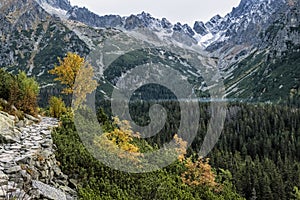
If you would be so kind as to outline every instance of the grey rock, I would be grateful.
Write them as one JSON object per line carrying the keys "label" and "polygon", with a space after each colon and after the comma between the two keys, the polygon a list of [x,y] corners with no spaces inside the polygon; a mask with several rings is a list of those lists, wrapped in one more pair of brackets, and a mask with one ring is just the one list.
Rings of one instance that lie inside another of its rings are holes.
{"label": "grey rock", "polygon": [[14,160],[14,158],[10,155],[4,155],[6,156],[1,156],[0,158],[0,162],[3,163],[8,163]]}
{"label": "grey rock", "polygon": [[22,156],[15,158],[15,160],[14,161],[19,164],[21,163],[24,164],[29,164],[31,159],[31,155],[25,155],[23,154]]}
{"label": "grey rock", "polygon": [[26,114],[23,115],[27,118],[27,119],[32,121],[36,123],[38,123],[40,120],[30,115]]}
{"label": "grey rock", "polygon": [[0,141],[3,140],[1,141],[12,143],[21,141],[20,140],[21,134],[18,130],[14,128],[15,123],[14,121],[15,117],[8,115],[10,114],[5,114],[2,112],[0,112]]}
{"label": "grey rock", "polygon": [[7,191],[5,190],[0,190],[0,197],[4,197],[2,198],[6,197]]}
{"label": "grey rock", "polygon": [[22,148],[20,145],[14,145],[9,148],[12,150],[18,150]]}
{"label": "grey rock", "polygon": [[8,180],[1,180],[0,178],[0,187],[7,186],[8,184]]}
{"label": "grey rock", "polygon": [[196,33],[200,34],[202,36],[206,35],[207,33],[208,35],[208,31],[203,22],[196,21],[194,25],[194,29]]}
{"label": "grey rock", "polygon": [[5,171],[7,174],[15,173],[21,171],[21,167],[17,165],[18,166],[14,166],[10,168]]}
{"label": "grey rock", "polygon": [[4,171],[0,171],[0,179],[3,180],[8,180],[8,176],[4,173],[2,172]]}
{"label": "grey rock", "polygon": [[30,120],[29,120],[26,118],[24,118],[24,124],[27,126],[29,126],[33,124],[34,122]]}
{"label": "grey rock", "polygon": [[9,114],[5,112],[1,111],[0,112],[0,117],[2,114],[2,118],[4,116],[5,117],[12,121],[13,121],[17,118],[16,117]]}
{"label": "grey rock", "polygon": [[25,125],[24,121],[22,120],[21,120],[15,125],[18,127],[24,127]]}
{"label": "grey rock", "polygon": [[37,0],[37,2],[42,3],[47,3],[55,8],[66,10],[67,10],[71,9],[72,5],[71,7],[70,1],[66,0]]}
{"label": "grey rock", "polygon": [[78,195],[77,194],[77,192],[69,187],[67,186],[64,186],[60,187],[60,189],[68,193],[69,194],[73,195],[74,196]]}
{"label": "grey rock", "polygon": [[[22,199],[67,199],[65,192],[68,193],[68,199],[74,199],[73,196],[76,196],[76,192],[70,188],[66,187],[68,184],[67,176],[62,173],[57,164],[52,146],[51,132],[47,129],[57,125],[57,120],[43,117],[40,123],[25,127],[20,127],[20,133],[22,140],[12,143],[4,143],[0,148],[0,185],[3,190],[0,190],[0,200],[8,193],[16,196],[25,197]],[[3,114],[4,118],[9,122],[4,124],[13,126],[13,123],[10,118]],[[63,187],[65,185],[64,192],[59,189],[59,187]],[[43,144],[43,148],[39,146]]]}
{"label": "grey rock", "polygon": [[50,157],[52,154],[53,156],[53,152],[49,150],[44,150],[40,152],[41,156],[46,159]]}
{"label": "grey rock", "polygon": [[41,195],[52,200],[66,200],[66,196],[65,193],[60,190],[45,184],[39,181],[32,180],[32,187],[38,189],[40,191]]}

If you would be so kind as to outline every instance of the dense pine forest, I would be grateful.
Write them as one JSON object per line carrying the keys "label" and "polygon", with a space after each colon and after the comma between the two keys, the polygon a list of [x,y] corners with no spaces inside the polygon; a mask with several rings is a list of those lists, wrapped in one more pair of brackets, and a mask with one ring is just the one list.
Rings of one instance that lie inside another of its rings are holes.
{"label": "dense pine forest", "polygon": [[[213,151],[208,155],[210,164],[216,180],[222,189],[217,188],[205,190],[203,186],[189,186],[181,180],[180,175],[187,169],[180,161],[162,170],[148,174],[131,175],[126,173],[111,170],[92,158],[86,151],[80,142],[80,139],[76,133],[74,125],[70,119],[63,119],[63,126],[53,133],[59,150],[57,155],[61,162],[65,172],[82,182],[81,193],[85,199],[101,198],[116,199],[122,198],[129,199],[236,199],[240,198],[234,191],[247,199],[299,199],[300,167],[300,140],[299,129],[300,111],[292,106],[264,104],[231,103],[228,108],[228,113],[223,134]],[[195,153],[199,150],[203,136],[206,131],[207,121],[204,117],[200,123],[199,133],[186,157],[192,157],[195,161]],[[172,137],[163,130],[159,137],[152,138],[146,141],[151,146],[161,145]],[[98,113],[98,118],[101,124],[110,124],[109,119],[101,109]],[[176,127],[176,121],[170,121],[165,128]],[[201,106],[202,113],[207,112],[209,104],[205,104]],[[146,120],[140,117],[140,121]],[[135,111],[140,112],[141,108]]]}
{"label": "dense pine forest", "polygon": [[[229,170],[232,174],[232,181],[239,194],[248,199],[292,199],[296,197],[293,191],[297,191],[296,187],[300,186],[300,153],[299,149],[300,145],[299,125],[300,123],[300,111],[297,103],[299,101],[297,96],[293,96],[286,101],[274,104],[270,103],[231,103],[228,105],[227,116],[223,132],[217,144],[213,150],[208,156],[210,159],[210,163],[216,170],[221,169]],[[167,102],[161,103],[173,113],[161,134],[149,140],[149,144],[164,144],[173,136],[166,133],[175,133],[178,123],[178,119],[180,115],[177,103]],[[199,122],[200,126],[197,137],[188,152],[192,155],[200,150],[204,136],[206,132],[209,115],[209,103],[200,103],[201,115],[202,116]],[[147,119],[148,116],[143,116],[145,112],[140,111],[149,109],[149,103],[141,104],[137,104],[131,113],[135,116],[140,116],[137,121],[143,124]]]}
{"label": "dense pine forest", "polygon": [[[235,199],[243,197],[247,199],[299,199],[300,175],[300,139],[299,130],[300,110],[296,104],[298,100],[294,97],[283,103],[278,104],[264,103],[230,103],[223,132],[216,146],[208,156],[210,165],[216,181],[223,190],[217,187],[206,190],[203,186],[188,186],[180,177],[187,169],[185,165],[179,161],[159,171],[148,174],[131,175],[109,169],[93,159],[80,144],[80,138],[75,134],[74,125],[70,121],[54,133],[59,150],[58,154],[66,173],[79,175],[82,184],[81,194],[87,199],[97,197],[101,199],[105,196],[115,199],[126,197],[125,199]],[[160,102],[170,111],[167,123],[159,135],[146,140],[151,147],[158,147],[171,139],[178,128],[179,117],[178,102],[164,102]],[[196,154],[200,149],[206,130],[209,117],[209,103],[200,103],[201,117],[199,122],[200,126],[197,136],[185,157],[197,160]],[[137,122],[146,125],[149,119],[147,111],[152,103],[140,102],[131,104],[131,112]],[[99,122],[109,127],[111,122],[101,107],[98,113]],[[112,184],[117,194],[109,193]],[[94,193],[95,197],[86,196]],[[96,181],[91,183],[90,179]]]}

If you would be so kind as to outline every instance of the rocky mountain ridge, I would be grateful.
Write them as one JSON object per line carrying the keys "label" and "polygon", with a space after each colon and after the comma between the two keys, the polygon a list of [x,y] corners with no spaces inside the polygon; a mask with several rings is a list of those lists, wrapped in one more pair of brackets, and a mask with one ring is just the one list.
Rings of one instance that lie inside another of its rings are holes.
{"label": "rocky mountain ridge", "polygon": [[248,40],[236,45],[235,37],[224,44],[218,44],[219,46],[215,52],[223,60],[223,64],[221,68],[224,72],[227,86],[227,95],[240,98],[261,100],[265,101],[290,97],[291,91],[298,90],[299,86],[299,73],[298,75],[299,61],[298,59],[300,50],[299,42],[300,34],[299,30],[300,24],[300,6],[298,1],[285,1],[276,11],[270,15],[269,21],[266,25],[261,27],[259,31],[249,36],[253,38],[252,40],[245,37],[246,33],[241,35]]}
{"label": "rocky mountain ridge", "polygon": [[[258,43],[257,38],[252,36],[265,30],[280,14],[296,4],[292,1],[282,0],[242,0],[239,5],[224,17],[217,15],[211,18],[208,22],[195,21],[193,28],[186,24],[182,24],[179,22],[172,24],[165,18],[159,19],[154,18],[148,13],[143,12],[140,14],[127,16],[109,15],[101,16],[91,12],[86,8],[81,8],[77,6],[72,7],[69,2],[64,0],[51,2],[52,1],[39,0],[42,5],[48,4],[54,7],[65,11],[65,17],[68,19],[78,21],[86,24],[89,26],[101,28],[115,28],[128,30],[132,30],[136,28],[147,28],[153,31],[165,32],[171,34],[174,32],[180,32],[185,34],[194,39],[196,43],[205,47],[209,51],[214,50],[218,44],[229,41],[235,45],[243,43]],[[69,6],[59,6],[67,4]]]}
{"label": "rocky mountain ridge", "polygon": [[[59,93],[59,87],[53,87],[53,78],[47,72],[57,61],[57,57],[63,57],[68,50],[84,56],[88,55],[93,48],[102,42],[104,38],[116,34],[120,31],[132,31],[136,29],[146,29],[162,39],[166,38],[187,45],[197,45],[212,58],[218,60],[218,67],[223,76],[227,89],[227,98],[240,98],[247,99],[258,98],[265,95],[263,91],[268,89],[265,83],[275,81],[280,82],[282,74],[276,72],[272,81],[265,75],[265,71],[270,73],[274,72],[272,65],[279,62],[283,56],[290,57],[292,52],[297,53],[299,40],[299,2],[291,0],[242,0],[240,4],[224,17],[217,15],[207,22],[196,21],[193,28],[186,24],[172,24],[166,19],[157,19],[144,12],[140,14],[123,17],[115,15],[100,16],[91,12],[87,9],[73,6],[66,0],[24,0],[20,1],[8,0],[0,6],[0,18],[3,23],[3,28],[0,32],[1,39],[0,66],[5,67],[8,71],[15,72],[19,70],[24,70],[30,75],[34,75],[42,86],[41,94],[46,97],[50,94]],[[280,87],[285,91],[279,96],[288,96],[290,91],[298,87],[296,78],[294,84],[286,84],[284,79],[281,84],[275,86]],[[96,68],[95,71],[98,77],[103,77],[103,68]],[[195,80],[199,80],[200,74],[194,72],[189,76]],[[257,93],[256,85],[251,83],[255,80],[260,83],[261,87]],[[182,65],[183,73],[190,73]],[[269,94],[277,88],[269,89]],[[167,56],[164,61],[169,62]],[[255,71],[260,71],[256,76]]]}
{"label": "rocky mountain ridge", "polygon": [[[188,41],[189,45],[198,44],[214,58],[219,60],[218,66],[225,79],[225,83],[227,88],[226,96],[227,98],[272,100],[277,98],[277,93],[281,97],[288,97],[291,90],[297,90],[299,86],[297,76],[292,73],[285,74],[280,72],[278,67],[273,66],[285,59],[289,59],[295,53],[299,52],[299,45],[300,7],[298,1],[290,0],[242,0],[239,5],[224,17],[217,15],[213,17],[207,22],[196,21],[192,28],[186,24],[171,24],[168,20],[164,18],[160,20],[153,18],[150,14],[144,13],[127,17],[122,17],[117,15],[99,16],[90,12],[87,8],[74,7],[68,11],[66,15],[69,19],[81,22],[94,27],[111,28],[111,27],[129,31],[138,28],[146,28],[156,33],[161,37],[170,36],[173,40],[182,41]],[[295,80],[292,82],[282,78],[287,76]],[[293,70],[297,66],[297,62],[293,61]],[[280,65],[285,65],[290,66],[291,65],[284,62]],[[283,91],[278,93],[278,89]]]}

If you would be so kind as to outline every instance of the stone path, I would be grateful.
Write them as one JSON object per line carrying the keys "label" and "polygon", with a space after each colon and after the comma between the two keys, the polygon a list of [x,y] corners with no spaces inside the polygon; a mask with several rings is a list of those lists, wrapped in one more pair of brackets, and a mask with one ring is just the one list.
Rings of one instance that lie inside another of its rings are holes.
{"label": "stone path", "polygon": [[20,139],[20,143],[16,142],[17,143],[12,143],[0,144],[0,170],[4,170],[4,165],[6,169],[9,166],[13,166],[19,160],[25,157],[29,157],[35,154],[43,148],[47,148],[52,147],[51,128],[57,127],[58,123],[56,119],[50,118],[46,118],[44,117],[39,124],[34,124],[28,127],[23,127],[19,128],[21,134]]}
{"label": "stone path", "polygon": [[62,173],[59,168],[58,163],[55,158],[53,147],[53,142],[51,136],[51,129],[58,126],[58,121],[52,118],[42,117],[39,123],[28,126],[18,128],[14,127],[12,132],[13,132],[12,140],[0,143],[0,199],[53,199],[57,200],[72,199],[71,196],[75,196],[77,193],[68,187],[68,183],[67,176]]}

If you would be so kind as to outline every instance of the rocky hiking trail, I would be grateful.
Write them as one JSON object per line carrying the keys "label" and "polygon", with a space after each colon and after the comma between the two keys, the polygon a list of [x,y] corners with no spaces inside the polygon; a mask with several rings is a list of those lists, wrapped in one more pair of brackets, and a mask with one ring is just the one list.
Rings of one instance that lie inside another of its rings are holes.
{"label": "rocky hiking trail", "polygon": [[59,163],[55,158],[51,133],[52,129],[58,126],[58,120],[53,118],[43,117],[39,119],[26,115],[24,120],[19,120],[15,117],[3,112],[0,112],[0,200],[4,199],[46,199],[59,200],[76,199],[76,191],[69,187],[70,183],[67,176],[62,173],[59,167]]}

